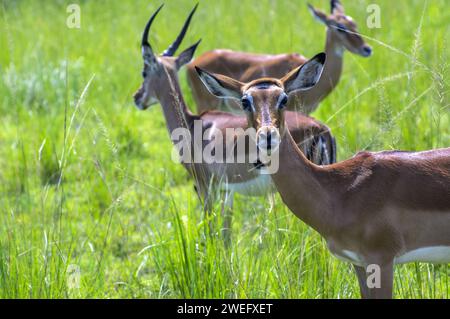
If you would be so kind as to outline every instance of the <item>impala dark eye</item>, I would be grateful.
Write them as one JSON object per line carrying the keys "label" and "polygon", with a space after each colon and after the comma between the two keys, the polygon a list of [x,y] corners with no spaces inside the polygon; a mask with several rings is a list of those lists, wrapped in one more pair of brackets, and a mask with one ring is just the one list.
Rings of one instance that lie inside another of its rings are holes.
{"label": "impala dark eye", "polygon": [[341,32],[345,32],[347,31],[346,27],[342,24],[337,24],[336,26],[338,31]]}
{"label": "impala dark eye", "polygon": [[243,111],[251,112],[252,110],[252,105],[250,99],[247,97],[243,97],[241,101],[242,107],[245,110]]}
{"label": "impala dark eye", "polygon": [[279,109],[283,109],[287,104],[288,100],[288,97],[284,92],[282,97],[280,97],[281,99],[278,106]]}

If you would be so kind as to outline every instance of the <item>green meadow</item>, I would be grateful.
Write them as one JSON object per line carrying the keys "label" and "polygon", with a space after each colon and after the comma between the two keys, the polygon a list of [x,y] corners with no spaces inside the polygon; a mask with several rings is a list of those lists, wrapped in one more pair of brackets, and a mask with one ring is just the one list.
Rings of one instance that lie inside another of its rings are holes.
{"label": "green meadow", "polygon": [[[162,1],[142,0],[74,1],[81,7],[81,29],[66,26],[68,1],[0,0],[0,298],[359,298],[359,287],[351,266],[330,255],[323,238],[288,211],[277,194],[265,198],[236,196],[230,247],[226,247],[220,235],[210,236],[192,181],[182,166],[171,160],[172,147],[159,104],[141,112],[134,106],[132,96],[142,82],[141,33],[147,20]],[[342,0],[348,14],[352,16],[374,51],[372,58],[361,58],[346,51],[342,78],[337,88],[312,115],[330,127],[338,143],[338,160],[343,160],[362,150],[423,150],[450,146],[449,85],[450,13],[447,0],[409,1],[371,0]],[[219,1],[201,0],[182,48],[203,38],[195,56],[215,48],[270,53],[297,52],[309,57],[324,50],[326,28],[313,19],[304,1],[236,0]],[[395,298],[450,298],[450,266],[415,263],[395,267]],[[195,2],[190,0],[167,0],[153,26],[150,39],[156,52],[162,52],[174,39]],[[367,6],[374,2],[381,7],[381,28],[367,28]],[[185,98],[192,111],[195,107],[183,68],[180,79]],[[329,0],[309,0],[316,7],[329,11]],[[221,217],[213,221],[213,230],[220,234]],[[220,201],[215,212],[220,216]]]}

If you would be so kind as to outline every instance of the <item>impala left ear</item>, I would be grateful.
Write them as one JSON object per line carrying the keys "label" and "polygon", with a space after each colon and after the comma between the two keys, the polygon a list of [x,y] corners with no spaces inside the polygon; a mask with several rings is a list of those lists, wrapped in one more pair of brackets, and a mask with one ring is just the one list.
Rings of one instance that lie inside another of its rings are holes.
{"label": "impala left ear", "polygon": [[210,73],[196,66],[194,66],[201,80],[209,92],[217,97],[222,98],[231,98],[240,100],[242,96],[242,88],[244,85],[243,83],[232,78],[223,75]]}
{"label": "impala left ear", "polygon": [[326,58],[326,53],[319,53],[301,66],[295,69],[289,73],[284,77],[281,80],[284,85],[286,95],[299,90],[303,91],[308,89],[314,86],[320,79],[323,69]]}
{"label": "impala left ear", "polygon": [[191,61],[199,44],[200,44],[201,40],[199,40],[199,41],[179,54],[179,55],[176,59],[176,66],[177,70],[178,70],[183,66]]}
{"label": "impala left ear", "polygon": [[309,10],[315,19],[322,23],[326,25],[328,25],[327,20],[327,14],[324,12],[318,9],[315,9],[312,5],[308,3],[308,6]]}

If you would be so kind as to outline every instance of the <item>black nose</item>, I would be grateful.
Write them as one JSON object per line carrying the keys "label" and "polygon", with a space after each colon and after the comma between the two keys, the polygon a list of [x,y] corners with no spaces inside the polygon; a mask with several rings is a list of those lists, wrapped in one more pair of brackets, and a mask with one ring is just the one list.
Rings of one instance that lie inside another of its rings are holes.
{"label": "black nose", "polygon": [[254,163],[253,164],[256,170],[257,168],[258,170],[264,167],[265,166],[264,163],[262,163],[259,159]]}
{"label": "black nose", "polygon": [[364,46],[366,47],[363,47],[363,51],[366,56],[370,56],[372,53],[372,48],[368,46]]}
{"label": "black nose", "polygon": [[272,140],[271,134],[272,133],[268,132],[266,138],[267,144],[270,148],[271,142],[271,138]]}

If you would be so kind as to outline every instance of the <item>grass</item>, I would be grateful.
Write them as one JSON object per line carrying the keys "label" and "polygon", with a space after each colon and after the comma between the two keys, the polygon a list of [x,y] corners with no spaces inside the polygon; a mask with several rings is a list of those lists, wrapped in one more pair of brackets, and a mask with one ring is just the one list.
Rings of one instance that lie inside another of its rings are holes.
{"label": "grass", "polygon": [[[283,205],[278,195],[267,198],[236,197],[231,248],[226,249],[218,236],[209,236],[192,183],[184,169],[170,160],[171,146],[159,105],[142,113],[132,105],[132,95],[141,83],[140,35],[147,18],[161,2],[155,1],[81,1],[81,29],[66,28],[66,7],[71,1],[3,1],[0,10],[0,112],[0,298],[223,298],[359,298],[359,290],[351,266],[332,257],[320,236],[297,219]],[[328,124],[337,138],[339,160],[351,157],[356,151],[391,149],[420,150],[450,146],[448,65],[449,57],[449,11],[445,0],[401,1],[376,0],[381,8],[382,29],[368,29],[365,24],[367,5],[373,1],[345,1],[347,14],[352,15],[374,49],[374,57],[365,59],[346,53],[343,77],[336,91],[324,101],[314,116]],[[215,47],[268,53],[299,52],[309,57],[324,49],[324,28],[310,16],[305,3],[294,1],[202,1],[183,47],[203,37],[198,55]],[[396,298],[450,298],[449,265],[410,264],[396,267],[395,294]],[[151,37],[154,48],[160,52],[174,39],[194,1],[169,1],[155,23]],[[181,71],[182,88],[189,105],[195,107],[184,76]],[[79,288],[70,286],[74,267],[80,271]],[[328,0],[313,0],[315,6],[328,10]]]}

